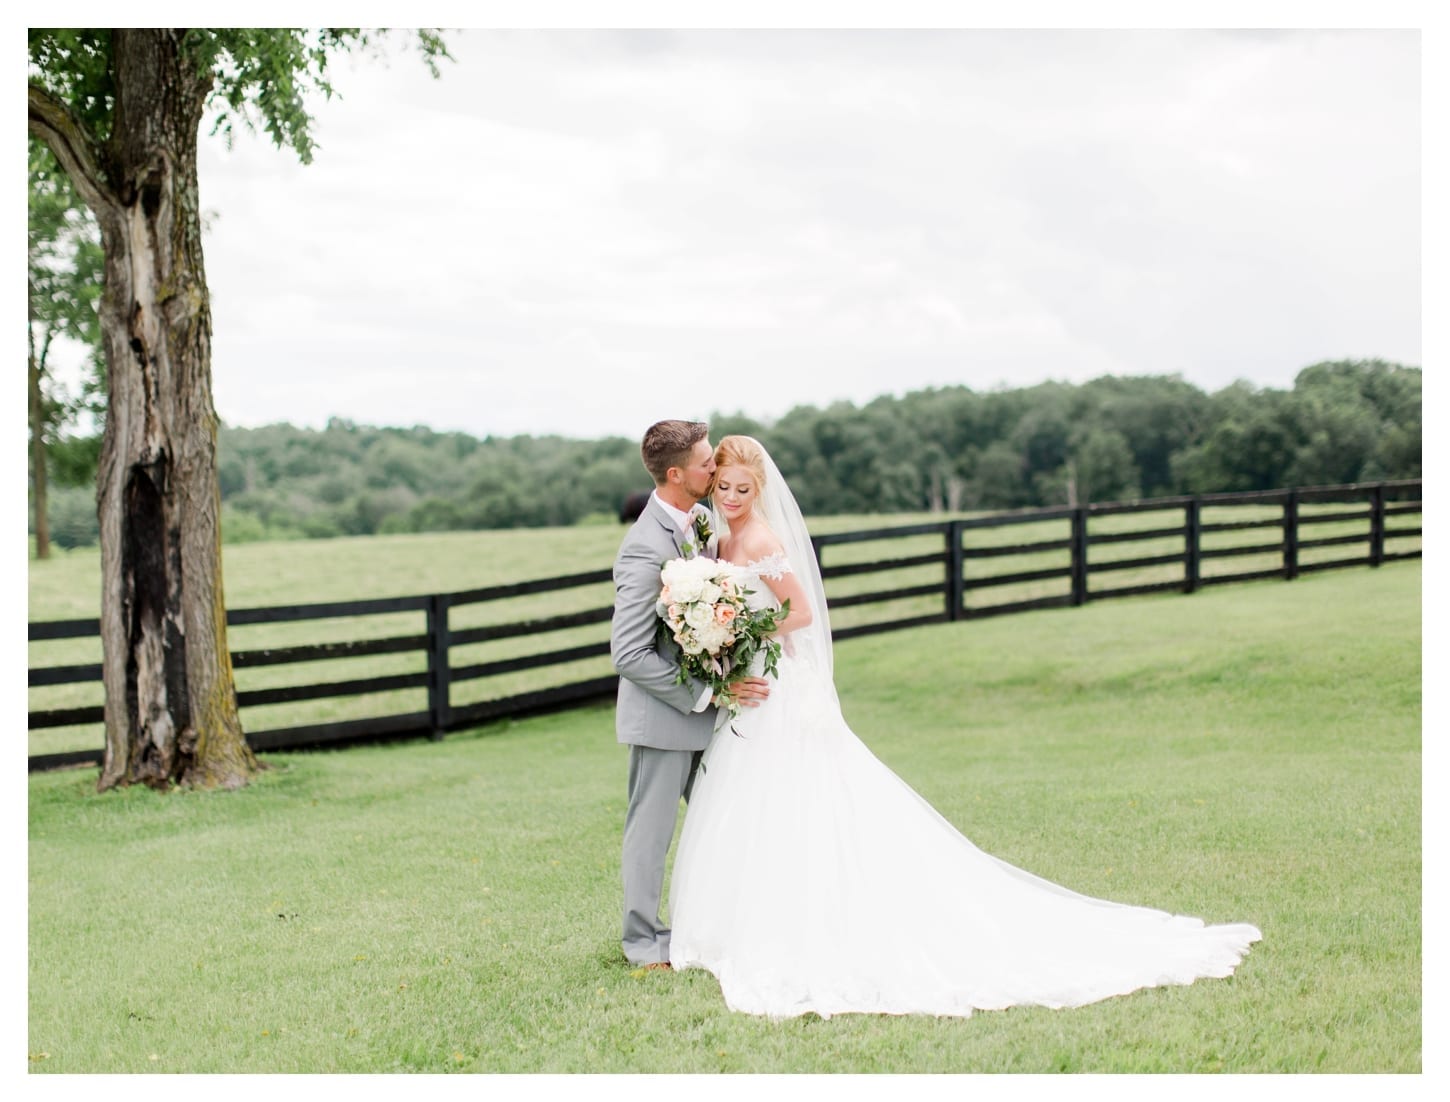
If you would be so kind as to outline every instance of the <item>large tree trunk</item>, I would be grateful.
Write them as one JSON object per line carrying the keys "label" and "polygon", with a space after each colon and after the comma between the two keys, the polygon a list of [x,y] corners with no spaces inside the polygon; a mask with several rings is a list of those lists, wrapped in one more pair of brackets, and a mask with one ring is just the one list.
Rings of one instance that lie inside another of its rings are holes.
{"label": "large tree trunk", "polygon": [[41,383],[42,367],[35,350],[34,332],[31,328],[29,351],[29,414],[31,438],[32,499],[34,512],[36,559],[48,559],[50,552],[48,517],[46,453],[44,436],[45,428],[45,406]]}
{"label": "large tree trunk", "polygon": [[[196,167],[197,135],[210,77],[198,74],[181,54],[179,30],[112,30],[115,118],[110,143],[93,149],[104,168],[79,189],[98,216],[106,260],[101,316],[110,391],[97,488],[102,554],[101,620],[106,738],[99,788],[130,784],[239,787],[259,768],[241,730],[226,634],[221,562],[219,489],[216,474],[216,422],[210,382],[210,313],[203,266]],[[63,134],[49,141],[74,181],[86,151],[67,150]]]}

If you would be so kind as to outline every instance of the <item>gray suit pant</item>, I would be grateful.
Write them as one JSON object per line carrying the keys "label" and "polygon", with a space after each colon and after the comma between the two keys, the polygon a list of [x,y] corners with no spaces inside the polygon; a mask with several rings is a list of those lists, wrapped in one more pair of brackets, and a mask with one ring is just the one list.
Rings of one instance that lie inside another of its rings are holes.
{"label": "gray suit pant", "polygon": [[629,961],[639,965],[669,960],[670,929],[660,921],[666,859],[674,835],[681,797],[687,801],[702,751],[669,750],[633,745],[629,746],[628,801],[624,831],[622,869],[624,893],[622,946]]}

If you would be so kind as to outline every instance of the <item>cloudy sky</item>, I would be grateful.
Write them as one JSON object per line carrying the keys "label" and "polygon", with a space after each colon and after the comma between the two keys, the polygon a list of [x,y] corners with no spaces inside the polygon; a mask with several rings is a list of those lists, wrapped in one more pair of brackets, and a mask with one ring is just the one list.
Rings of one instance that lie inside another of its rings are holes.
{"label": "cloudy sky", "polygon": [[739,411],[770,421],[791,408],[955,384],[981,389],[1102,376],[1177,373],[1209,391],[1241,379],[1287,388],[1300,368],[1322,359],[1365,356],[1421,364],[1420,34],[1413,30],[473,30],[450,36],[455,61],[434,81],[414,53],[337,63],[337,99],[316,109],[317,159],[308,167],[258,137],[206,143],[200,167],[213,312],[215,405],[227,423],[323,425],[329,417],[488,434],[636,435],[655,418]]}

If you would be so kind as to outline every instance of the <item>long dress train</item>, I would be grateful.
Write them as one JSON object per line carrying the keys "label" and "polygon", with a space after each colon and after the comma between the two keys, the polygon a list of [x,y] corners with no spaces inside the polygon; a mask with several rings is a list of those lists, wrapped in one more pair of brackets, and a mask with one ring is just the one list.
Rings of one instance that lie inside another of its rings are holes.
{"label": "long dress train", "polygon": [[[1044,880],[981,851],[870,752],[844,721],[829,675],[808,657],[786,654],[765,705],[750,709],[715,735],[694,786],[676,857],[670,892],[671,962],[676,969],[704,967],[718,977],[728,1007],[772,1017],[857,1013],[957,1015],[1018,1005],[1074,1007],[1144,988],[1230,975],[1261,932],[1249,924],[1207,926],[1200,919],[1090,898]],[[765,572],[790,568],[778,562],[751,566]]]}

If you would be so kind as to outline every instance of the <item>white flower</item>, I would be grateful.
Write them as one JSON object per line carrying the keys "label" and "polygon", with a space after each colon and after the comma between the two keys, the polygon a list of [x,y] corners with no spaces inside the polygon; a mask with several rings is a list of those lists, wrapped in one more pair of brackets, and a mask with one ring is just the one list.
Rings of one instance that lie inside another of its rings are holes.
{"label": "white flower", "polygon": [[704,650],[712,654],[718,653],[725,643],[727,632],[719,625],[711,621],[698,630],[698,636]]}
{"label": "white flower", "polygon": [[697,559],[676,559],[666,563],[662,571],[662,579],[665,586],[669,589],[671,600],[680,603],[688,603],[699,599],[706,579],[706,573],[693,564],[702,563],[707,566],[712,565],[709,560]]}
{"label": "white flower", "polygon": [[691,604],[699,599],[704,583],[700,579],[692,578],[677,578],[671,584],[671,596],[677,602],[683,604]]}
{"label": "white flower", "polygon": [[739,569],[732,564],[704,558],[673,559],[662,567],[662,584],[668,590],[671,602],[686,604],[702,600],[712,604],[718,601],[724,590],[722,583],[728,583],[732,592],[736,587],[735,581]]}

